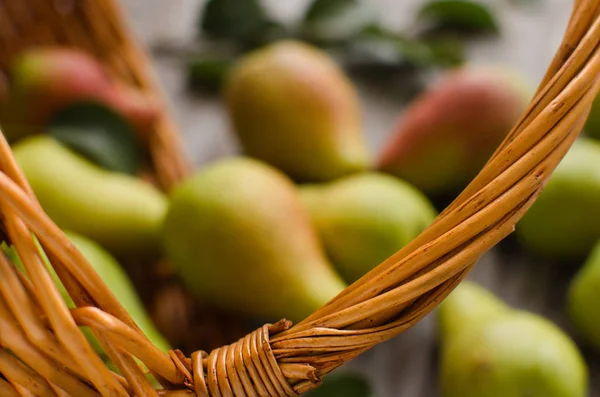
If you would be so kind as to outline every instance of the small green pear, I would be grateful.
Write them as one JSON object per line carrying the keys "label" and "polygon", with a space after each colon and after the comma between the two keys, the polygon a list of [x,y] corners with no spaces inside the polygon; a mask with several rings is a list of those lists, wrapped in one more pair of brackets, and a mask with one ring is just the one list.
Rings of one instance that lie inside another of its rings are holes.
{"label": "small green pear", "polygon": [[292,181],[276,169],[257,160],[243,157],[234,157],[220,160],[200,171],[177,187],[172,194],[163,232],[165,250],[176,270],[191,292],[224,308],[271,321],[287,318],[296,321],[301,320],[326,303],[344,289],[346,285],[328,262]]}
{"label": "small green pear", "polygon": [[144,253],[156,253],[160,246],[160,229],[167,207],[167,199],[162,193],[149,184],[135,177],[105,170],[88,161],[47,135],[39,135],[22,140],[13,147],[13,153],[20,167],[23,171],[43,209],[58,226],[86,236],[97,242],[110,251],[117,254]]}
{"label": "small green pear", "polygon": [[288,40],[280,41],[249,53],[234,66],[226,83],[225,96],[234,131],[246,155],[262,160],[283,171],[296,181],[313,182],[330,180],[347,174],[366,169],[369,162],[366,144],[362,128],[362,117],[358,95],[350,80],[327,54],[316,48],[304,43]]}
{"label": "small green pear", "polygon": [[598,242],[592,252],[574,278],[571,282],[568,292],[567,306],[567,310],[572,322],[575,326],[581,336],[591,345],[600,351],[600,318],[598,304],[600,301],[600,242]]}
{"label": "small green pear", "polygon": [[600,168],[600,143],[588,138],[580,137],[572,146],[554,172],[541,194],[517,225],[516,234],[520,242],[531,251],[550,257],[565,259],[585,258],[600,238]]}
{"label": "small green pear", "polygon": [[374,172],[370,172],[348,176],[322,185],[300,186],[302,200],[311,213],[312,219],[327,253],[341,275],[351,284],[417,237],[436,218],[436,210],[426,197],[411,185],[392,176]]}
{"label": "small green pear", "polygon": [[547,319],[535,314],[511,308],[490,292],[479,286],[468,281],[464,281],[440,306],[438,313],[441,341],[440,377],[442,396],[450,397],[586,397],[588,393],[588,368],[575,343],[560,329]]}
{"label": "small green pear", "polygon": [[[169,344],[157,329],[150,318],[127,275],[117,260],[113,257],[97,243],[85,237],[69,231],[64,231],[67,237],[88,261],[96,272],[105,283],[142,331],[155,346],[166,353],[170,348]],[[69,308],[76,307],[72,299],[48,260],[42,248],[36,240],[41,255],[62,297]],[[83,327],[82,331],[96,352],[102,356],[106,356],[102,347],[89,328]],[[21,271],[26,271],[15,249],[3,243],[2,249]]]}

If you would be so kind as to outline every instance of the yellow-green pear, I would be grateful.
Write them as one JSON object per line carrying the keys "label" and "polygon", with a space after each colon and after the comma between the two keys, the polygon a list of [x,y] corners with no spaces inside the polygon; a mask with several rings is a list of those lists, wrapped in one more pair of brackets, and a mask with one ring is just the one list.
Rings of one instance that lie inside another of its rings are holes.
{"label": "yellow-green pear", "polygon": [[66,231],[67,237],[83,255],[105,283],[142,331],[155,346],[166,353],[172,348],[155,326],[136,291],[128,276],[120,264],[105,250],[97,243],[85,237],[72,232]]}
{"label": "yellow-green pear", "polygon": [[358,95],[350,80],[327,54],[308,44],[286,39],[264,47],[245,55],[231,71],[225,86],[225,97],[234,132],[240,143],[245,154],[268,163],[285,172],[295,180],[304,182],[329,180],[351,173],[365,169],[369,162],[362,124],[362,117]]}
{"label": "yellow-green pear", "polygon": [[599,307],[600,297],[600,242],[598,242],[590,255],[582,267],[571,282],[568,292],[568,302],[567,307],[570,318],[579,333],[585,340],[590,345],[600,350],[600,311]]}
{"label": "yellow-green pear", "polygon": [[[129,314],[142,331],[155,346],[166,353],[171,348],[169,344],[157,329],[149,316],[128,276],[115,258],[97,243],[85,237],[69,231],[64,231],[67,237],[81,253],[112,292],[123,307]],[[48,260],[42,248],[36,241],[42,258],[62,297],[69,308],[76,307],[72,299]],[[106,353],[92,332],[85,326],[82,331],[96,352],[105,358]],[[26,271],[14,247],[9,247],[3,242],[2,249],[19,269]]]}
{"label": "yellow-green pear", "polygon": [[176,188],[172,194],[163,232],[165,249],[176,270],[190,291],[198,297],[212,302],[224,308],[271,321],[287,318],[296,321],[301,320],[326,303],[344,289],[346,285],[328,262],[292,181],[279,171],[260,161],[244,157],[233,157],[220,160],[199,171]]}
{"label": "yellow-green pear", "polygon": [[39,135],[22,140],[13,147],[13,153],[20,167],[23,171],[43,209],[58,226],[85,236],[97,242],[110,251],[117,254],[142,253],[155,253],[160,246],[160,227],[167,209],[167,199],[162,193],[149,184],[135,177],[102,169],[47,135]]}
{"label": "yellow-green pear", "polygon": [[349,176],[327,183],[319,185],[314,184],[300,187],[302,199],[311,214],[312,219],[327,253],[341,275],[350,283],[355,281],[417,237],[435,218],[436,210],[426,197],[411,185],[392,176],[374,172],[369,172]]}
{"label": "yellow-green pear", "polygon": [[557,326],[540,315],[511,308],[489,291],[469,281],[464,281],[440,306],[438,311],[441,341],[440,382],[443,397],[587,397],[589,376],[586,364],[575,343]]}
{"label": "yellow-green pear", "polygon": [[550,257],[564,259],[585,258],[600,238],[600,168],[600,143],[588,138],[581,137],[574,143],[552,175],[546,186],[536,201],[516,226],[516,235],[523,245],[531,251]]}

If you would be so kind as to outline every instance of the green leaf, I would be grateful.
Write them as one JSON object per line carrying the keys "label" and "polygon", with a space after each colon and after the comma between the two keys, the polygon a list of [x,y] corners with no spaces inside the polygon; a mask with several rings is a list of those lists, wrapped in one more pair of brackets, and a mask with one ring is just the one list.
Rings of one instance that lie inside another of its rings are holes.
{"label": "green leaf", "polygon": [[539,10],[539,6],[543,4],[541,0],[507,0],[508,3],[515,6],[519,7],[536,9],[537,7]]}
{"label": "green leaf", "polygon": [[436,37],[438,38],[433,38],[424,42],[424,44],[428,46],[435,61],[435,63],[443,67],[455,67],[465,64],[466,56],[462,43],[458,40],[448,37]]}
{"label": "green leaf", "polygon": [[433,54],[428,46],[416,40],[414,40],[389,32],[378,27],[372,27],[362,32],[362,34],[349,45],[346,51],[346,63],[352,69],[376,69],[380,71],[398,72],[418,68],[430,66],[434,62]]}
{"label": "green leaf", "polygon": [[95,102],[78,102],[57,113],[47,129],[47,133],[61,143],[104,168],[112,171],[132,174],[136,174],[143,163],[145,150],[137,138],[131,125],[124,120],[120,115],[105,105]]}
{"label": "green leaf", "polygon": [[350,40],[368,26],[377,23],[377,14],[372,6],[365,1],[357,0],[314,0],[307,10],[304,17],[302,28],[303,33],[309,41],[314,41],[324,43],[341,42]]}
{"label": "green leaf", "polygon": [[328,375],[324,377],[322,385],[315,389],[305,394],[306,397],[372,397],[373,395],[369,382],[363,377],[359,375],[347,373],[348,374],[334,375]]}
{"label": "green leaf", "polygon": [[433,31],[439,31],[474,32],[487,33],[498,33],[499,29],[499,24],[495,17],[489,8],[482,4],[466,0],[432,0],[422,6],[418,14],[418,21],[429,23]]}
{"label": "green leaf", "polygon": [[246,42],[253,41],[267,30],[272,28],[275,23],[271,21],[261,3],[257,0],[209,0],[205,6],[200,21],[200,28],[207,36],[218,39],[222,39],[235,40],[241,42]]}
{"label": "green leaf", "polygon": [[193,58],[188,63],[188,80],[191,87],[197,89],[213,92],[219,91],[223,84],[234,60],[212,57]]}

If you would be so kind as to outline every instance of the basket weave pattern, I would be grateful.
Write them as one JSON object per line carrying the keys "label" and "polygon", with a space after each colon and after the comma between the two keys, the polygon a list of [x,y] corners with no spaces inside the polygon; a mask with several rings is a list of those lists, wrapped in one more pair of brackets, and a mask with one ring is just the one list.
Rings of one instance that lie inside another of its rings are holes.
{"label": "basket weave pattern", "polygon": [[[17,248],[29,276],[25,278],[5,256],[0,256],[0,370],[6,380],[0,380],[0,394],[8,396],[26,395],[25,390],[36,396],[275,396],[294,396],[318,386],[322,376],[377,344],[400,334],[428,314],[463,280],[480,256],[512,232],[516,224],[538,196],[551,174],[577,137],[585,122],[592,102],[599,90],[600,62],[598,47],[600,36],[600,0],[577,0],[563,40],[528,109],[480,173],[449,207],[420,236],[351,286],[313,315],[296,325],[284,320],[261,328],[235,343],[207,353],[199,351],[187,358],[178,350],[165,355],[148,341],[85,259],[41,209],[4,140],[0,140],[0,207],[6,236]],[[54,285],[36,249],[31,233],[36,235],[78,308],[69,311]],[[89,326],[123,376],[111,372],[96,355],[77,326]],[[164,390],[154,390],[133,358],[143,362],[163,385]],[[1,2],[4,7],[16,12],[16,2]]]}

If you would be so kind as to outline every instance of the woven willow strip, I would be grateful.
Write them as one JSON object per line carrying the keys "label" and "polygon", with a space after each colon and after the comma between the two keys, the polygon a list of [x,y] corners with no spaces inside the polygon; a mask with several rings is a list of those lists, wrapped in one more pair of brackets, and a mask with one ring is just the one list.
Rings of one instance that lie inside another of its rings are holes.
{"label": "woven willow strip", "polygon": [[[515,225],[535,200],[583,127],[592,102],[600,88],[600,58],[598,47],[600,35],[600,0],[577,0],[562,43],[526,112],[480,173],[455,201],[420,236],[351,286],[321,309],[295,326],[286,320],[264,326],[233,344],[209,352],[196,352],[189,358],[176,350],[166,356],[148,341],[83,257],[41,209],[4,140],[0,140],[0,205],[5,235],[17,248],[27,271],[25,278],[5,256],[0,256],[0,368],[0,394],[8,396],[167,396],[171,397],[296,396],[318,386],[322,376],[377,344],[397,336],[428,314],[464,279],[478,258],[513,231]],[[32,239],[32,233],[37,237],[78,308],[68,310],[51,280]],[[91,328],[122,375],[111,372],[99,359],[78,330],[79,325]],[[162,384],[162,390],[154,390],[133,358],[143,362]],[[21,7],[15,2],[0,2],[0,7],[10,8],[12,13],[42,12]],[[20,26],[0,22],[0,35],[18,35]],[[97,26],[98,34],[110,35],[110,27]]]}

